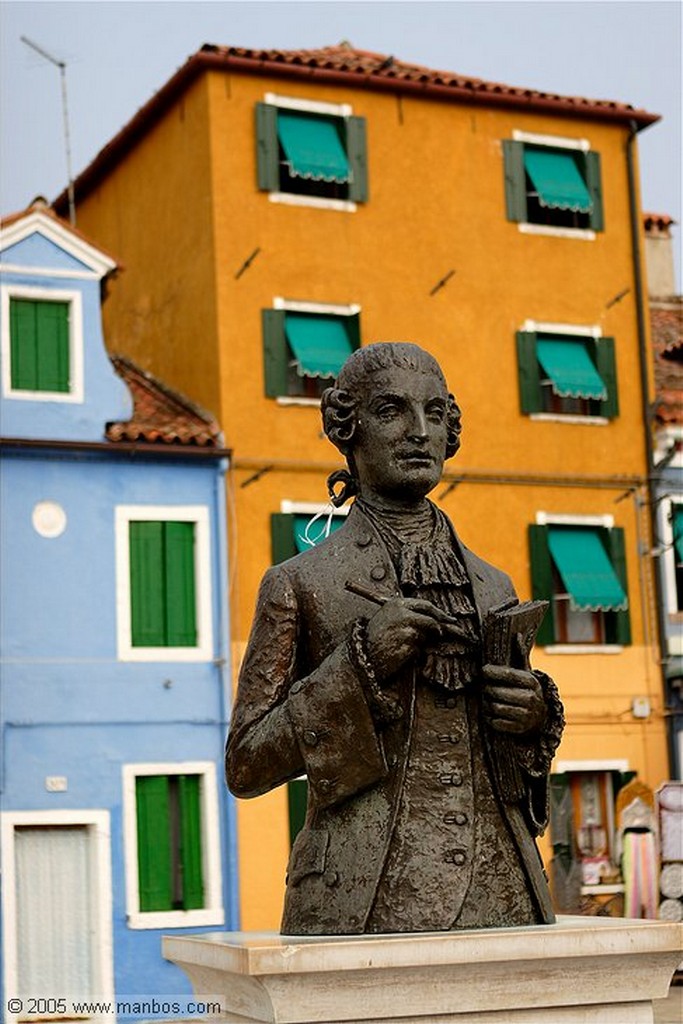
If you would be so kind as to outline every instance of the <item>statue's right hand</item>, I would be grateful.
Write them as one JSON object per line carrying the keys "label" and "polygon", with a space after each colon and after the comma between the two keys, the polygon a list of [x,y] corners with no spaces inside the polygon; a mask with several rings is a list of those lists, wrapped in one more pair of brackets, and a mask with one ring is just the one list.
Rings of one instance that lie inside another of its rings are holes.
{"label": "statue's right hand", "polygon": [[438,641],[442,634],[442,627],[454,621],[429,601],[418,599],[397,597],[388,600],[367,622],[367,655],[379,680],[388,680],[407,663],[413,660],[430,644]]}

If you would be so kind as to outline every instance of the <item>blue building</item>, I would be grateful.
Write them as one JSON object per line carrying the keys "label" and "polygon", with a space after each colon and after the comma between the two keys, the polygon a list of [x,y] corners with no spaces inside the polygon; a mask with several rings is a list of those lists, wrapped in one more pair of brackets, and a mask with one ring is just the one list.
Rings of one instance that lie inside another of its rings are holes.
{"label": "blue building", "polygon": [[[2,663],[1,853],[4,996],[25,1001],[9,1019],[26,1019],[27,999],[130,1000],[190,993],[182,972],[161,958],[160,936],[178,929],[237,928],[234,812],[221,778],[229,695],[225,488],[227,456],[218,427],[211,417],[128,361],[107,356],[101,329],[101,298],[117,269],[116,263],[38,203],[2,223],[2,314],[0,587]],[[43,1002],[32,1007],[40,1016],[63,1016],[62,1008]],[[81,1016],[113,1019],[113,1010]]]}

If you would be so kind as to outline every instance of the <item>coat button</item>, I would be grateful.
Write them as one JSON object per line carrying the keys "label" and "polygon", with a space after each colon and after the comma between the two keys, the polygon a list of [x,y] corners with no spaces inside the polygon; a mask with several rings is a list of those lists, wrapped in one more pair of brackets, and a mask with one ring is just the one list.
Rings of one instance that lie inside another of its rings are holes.
{"label": "coat button", "polygon": [[315,731],[311,730],[305,730],[302,737],[304,743],[308,746],[313,747],[317,745],[319,737]]}
{"label": "coat button", "polygon": [[333,887],[337,885],[339,881],[339,875],[337,871],[329,869],[324,872],[323,876],[323,880],[326,886]]}
{"label": "coat button", "polygon": [[462,826],[467,824],[468,820],[468,815],[464,812],[457,812],[454,816],[454,820],[455,824]]}
{"label": "coat button", "polygon": [[398,762],[398,756],[395,754],[391,754],[388,758],[388,764],[390,768],[394,768]]}
{"label": "coat button", "polygon": [[444,856],[444,861],[458,866],[464,865],[466,861],[466,854],[460,850],[453,850],[445,852]]}
{"label": "coat button", "polygon": [[317,781],[317,788],[324,793],[328,792],[331,786],[331,782],[327,779],[324,778]]}
{"label": "coat button", "polygon": [[452,773],[443,773],[439,775],[439,782],[443,785],[451,785],[457,787],[461,786],[463,782],[462,775],[458,772],[454,772]]}
{"label": "coat button", "polygon": [[377,582],[384,580],[387,574],[386,569],[382,566],[376,566],[371,569],[370,573],[371,579]]}
{"label": "coat button", "polygon": [[357,546],[361,548],[367,547],[371,544],[372,540],[371,535],[366,532],[360,532],[356,540]]}
{"label": "coat button", "polygon": [[304,684],[302,680],[298,680],[293,683],[290,689],[290,694],[296,694],[300,692],[303,688]]}

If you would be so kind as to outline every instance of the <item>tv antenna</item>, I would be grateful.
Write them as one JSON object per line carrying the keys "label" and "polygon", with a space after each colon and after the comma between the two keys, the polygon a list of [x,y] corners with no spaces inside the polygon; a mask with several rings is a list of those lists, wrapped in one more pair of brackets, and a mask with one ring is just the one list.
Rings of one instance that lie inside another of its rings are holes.
{"label": "tv antenna", "polygon": [[30,47],[45,59],[57,67],[60,73],[65,143],[67,169],[69,218],[71,225],[75,227],[76,223],[74,188],[71,164],[71,156],[66,79],[66,63],[57,59],[38,44],[21,34],[20,40]]}

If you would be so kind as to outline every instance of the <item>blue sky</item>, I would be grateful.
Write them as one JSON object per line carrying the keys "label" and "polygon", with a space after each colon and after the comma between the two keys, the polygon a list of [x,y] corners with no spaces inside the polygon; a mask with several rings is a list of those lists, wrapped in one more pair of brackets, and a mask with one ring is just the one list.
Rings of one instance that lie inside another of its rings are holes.
{"label": "blue sky", "polygon": [[681,218],[681,99],[683,80],[681,65],[681,4],[672,0],[599,0],[476,0],[343,2],[272,0],[237,2],[125,0],[42,1],[4,0],[0,8],[0,53],[2,62],[0,210],[5,214],[24,207],[38,193],[52,199],[67,183],[59,71],[20,40],[24,34],[66,65],[73,170],[76,175],[169,77],[202,43],[285,48],[315,47],[349,39],[357,48],[374,50],[439,69],[562,93],[621,100],[663,115],[663,120],[639,135],[643,208]]}

